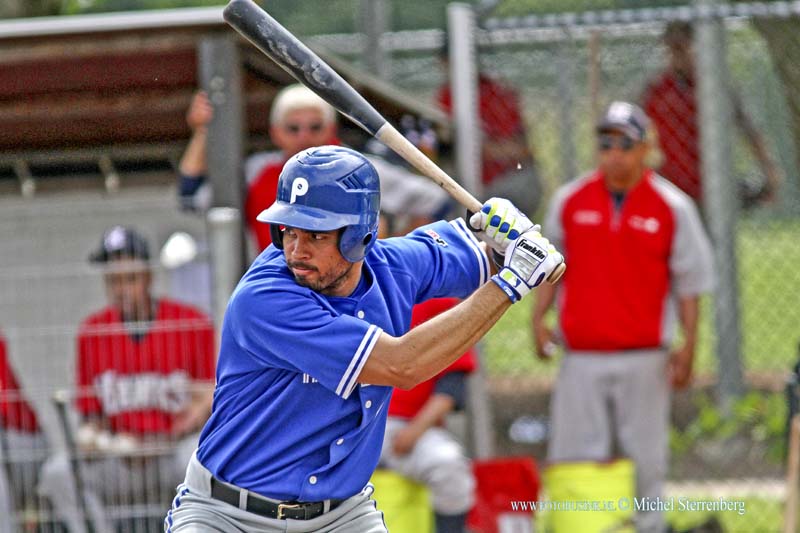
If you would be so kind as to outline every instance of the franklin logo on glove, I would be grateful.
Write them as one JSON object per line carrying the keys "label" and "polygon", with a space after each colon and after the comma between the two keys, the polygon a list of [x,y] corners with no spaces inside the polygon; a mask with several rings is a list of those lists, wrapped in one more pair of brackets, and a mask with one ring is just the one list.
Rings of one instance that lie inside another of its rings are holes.
{"label": "franklin logo on glove", "polygon": [[528,241],[524,240],[519,240],[518,247],[522,248],[528,251],[535,257],[542,261],[548,257],[546,253],[534,245],[531,245]]}

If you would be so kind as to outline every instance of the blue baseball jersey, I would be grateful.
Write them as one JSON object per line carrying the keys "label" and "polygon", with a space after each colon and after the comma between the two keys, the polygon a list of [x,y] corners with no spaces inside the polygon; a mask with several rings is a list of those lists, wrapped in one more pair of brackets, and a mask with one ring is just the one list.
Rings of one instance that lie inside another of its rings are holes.
{"label": "blue baseball jersey", "polygon": [[237,286],[228,305],[223,324],[212,415],[202,431],[197,458],[217,478],[276,500],[316,501],[347,498],[361,491],[378,465],[392,387],[358,384],[358,377],[382,331],[398,337],[409,330],[413,305],[433,297],[466,297],[489,279],[489,263],[462,219],[449,222],[438,222],[418,229],[405,237],[379,240],[365,258],[359,286],[350,297],[325,296],[297,284],[286,264],[283,252],[271,245],[259,256]]}

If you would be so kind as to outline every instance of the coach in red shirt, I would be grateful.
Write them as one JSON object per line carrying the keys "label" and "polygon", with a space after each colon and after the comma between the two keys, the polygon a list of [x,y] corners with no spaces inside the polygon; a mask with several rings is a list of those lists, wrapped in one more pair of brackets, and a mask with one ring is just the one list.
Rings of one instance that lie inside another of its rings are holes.
{"label": "coach in red shirt", "polygon": [[[552,430],[548,453],[548,461],[609,460],[616,449],[637,464],[637,497],[661,498],[668,459],[669,387],[685,387],[690,381],[696,339],[699,295],[712,288],[711,248],[692,199],[646,166],[648,118],[638,106],[623,102],[613,102],[596,128],[600,165],[595,171],[560,188],[552,199],[544,225],[555,246],[562,250],[570,266],[557,289],[550,285],[539,291],[532,317],[538,355],[551,356],[555,340],[543,317],[557,296],[560,337],[566,351],[551,402]],[[640,512],[637,516],[637,531],[660,532],[665,528],[660,512]],[[678,321],[683,331],[683,344],[673,349],[673,334]]]}

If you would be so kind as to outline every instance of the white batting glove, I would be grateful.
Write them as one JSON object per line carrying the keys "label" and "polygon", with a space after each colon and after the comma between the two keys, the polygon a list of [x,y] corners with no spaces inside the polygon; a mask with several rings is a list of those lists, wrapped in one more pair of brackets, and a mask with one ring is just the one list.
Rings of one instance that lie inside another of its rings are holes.
{"label": "white batting glove", "polygon": [[501,198],[491,198],[483,204],[482,209],[470,216],[469,224],[479,238],[485,242],[496,252],[503,255],[511,242],[518,238],[521,234],[531,229],[539,230],[541,226],[532,224],[529,218],[508,200]]}
{"label": "white batting glove", "polygon": [[539,285],[545,280],[554,283],[561,277],[565,268],[563,255],[545,238],[539,233],[538,229],[532,229],[521,235],[507,248],[503,268],[492,277],[492,281],[502,289],[513,303],[519,301],[535,287]]}

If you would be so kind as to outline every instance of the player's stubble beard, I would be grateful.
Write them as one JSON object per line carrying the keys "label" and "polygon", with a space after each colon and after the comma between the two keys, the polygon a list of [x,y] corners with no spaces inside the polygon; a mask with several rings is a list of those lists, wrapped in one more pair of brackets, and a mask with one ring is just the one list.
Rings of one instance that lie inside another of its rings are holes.
{"label": "player's stubble beard", "polygon": [[293,274],[295,281],[300,285],[311,289],[323,295],[332,295],[341,285],[347,281],[352,270],[356,264],[344,261],[341,268],[332,269],[326,274],[322,275],[316,267],[300,262],[293,262],[288,264],[289,268],[296,267],[310,269],[315,271],[321,275],[314,281],[308,279],[304,276],[300,276]]}

